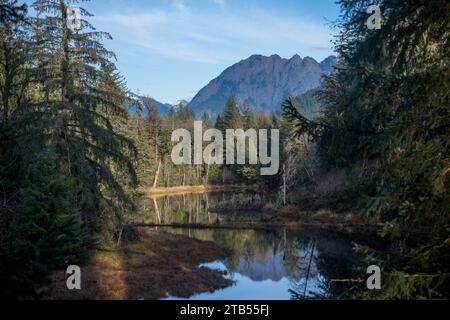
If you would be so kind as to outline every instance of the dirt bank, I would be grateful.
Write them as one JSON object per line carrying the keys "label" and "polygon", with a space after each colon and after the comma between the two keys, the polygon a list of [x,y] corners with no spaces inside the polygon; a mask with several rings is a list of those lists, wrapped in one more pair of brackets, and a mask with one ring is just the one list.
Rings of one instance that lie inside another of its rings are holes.
{"label": "dirt bank", "polygon": [[69,291],[66,287],[67,275],[63,272],[56,274],[49,289],[48,299],[81,300],[119,300],[158,299],[168,296],[189,297],[195,293],[208,292],[231,285],[230,281],[224,278],[221,272],[196,267],[201,263],[225,258],[230,253],[211,242],[207,242],[150,230],[142,228],[137,228],[138,240],[131,242],[124,243],[119,250],[111,251],[95,251],[89,265],[81,267],[82,277],[82,290]]}

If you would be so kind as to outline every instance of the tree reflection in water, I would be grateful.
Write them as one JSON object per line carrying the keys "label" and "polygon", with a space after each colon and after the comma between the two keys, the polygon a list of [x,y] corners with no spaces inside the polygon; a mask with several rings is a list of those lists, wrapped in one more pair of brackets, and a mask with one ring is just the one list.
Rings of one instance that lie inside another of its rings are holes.
{"label": "tree reflection in water", "polygon": [[[167,232],[181,234],[202,240],[213,241],[223,247],[231,249],[232,255],[220,264],[229,273],[228,277],[236,281],[235,286],[197,297],[202,299],[227,298],[242,299],[250,299],[254,297],[272,299],[326,299],[345,298],[349,296],[355,283],[335,280],[360,278],[365,276],[358,267],[363,260],[352,249],[352,240],[345,235],[335,232],[326,232],[322,230],[242,230],[166,228]],[[159,198],[147,205],[150,209],[145,214],[144,218],[151,222],[188,224],[197,223],[219,223],[230,217],[223,214],[209,212],[208,207],[231,196],[221,193],[213,194],[193,194],[181,196]]]}

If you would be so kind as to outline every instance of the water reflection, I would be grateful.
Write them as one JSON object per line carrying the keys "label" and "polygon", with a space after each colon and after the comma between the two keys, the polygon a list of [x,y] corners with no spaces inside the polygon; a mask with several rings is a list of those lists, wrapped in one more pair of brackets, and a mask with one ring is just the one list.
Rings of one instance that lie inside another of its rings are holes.
{"label": "water reflection", "polygon": [[197,295],[191,299],[248,299],[252,300],[263,299],[277,299],[342,298],[349,288],[347,284],[333,280],[358,276],[353,269],[360,262],[358,256],[353,252],[351,241],[337,234],[309,231],[275,230],[269,231],[247,230],[211,230],[179,229],[167,228],[166,231],[208,241],[213,241],[222,246],[232,250],[232,255],[225,260],[203,265],[205,267],[227,271],[228,277],[236,283],[231,287],[211,293]]}
{"label": "water reflection", "polygon": [[139,223],[169,225],[178,224],[220,224],[228,220],[237,221],[248,221],[259,217],[259,213],[254,210],[237,211],[236,204],[252,209],[258,206],[261,201],[261,197],[254,193],[247,192],[243,193],[223,192],[211,192],[213,193],[193,194],[186,194],[146,198],[141,201],[140,208]]}
{"label": "water reflection", "polygon": [[[361,261],[352,249],[352,240],[342,234],[321,231],[275,230],[241,230],[174,228],[165,227],[164,231],[207,241],[213,241],[223,247],[231,249],[232,255],[223,261],[219,261],[202,266],[226,271],[229,278],[234,281],[234,285],[228,288],[210,293],[196,295],[191,299],[248,299],[252,300],[263,299],[275,299],[346,298],[352,283],[340,282],[335,279],[352,279],[365,276],[354,269]],[[217,225],[228,220],[243,221],[254,219],[259,213],[232,212],[220,209],[244,200],[248,208],[252,208],[252,202],[262,201],[260,197],[254,194],[247,195],[228,193],[210,193],[208,194],[190,194],[150,199],[143,201],[140,219],[142,223],[167,225],[172,224],[186,225],[201,224]]]}

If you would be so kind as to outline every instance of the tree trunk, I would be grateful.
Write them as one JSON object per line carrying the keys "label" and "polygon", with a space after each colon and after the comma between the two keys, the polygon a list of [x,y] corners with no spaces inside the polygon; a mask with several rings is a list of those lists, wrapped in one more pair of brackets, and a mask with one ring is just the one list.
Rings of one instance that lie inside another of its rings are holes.
{"label": "tree trunk", "polygon": [[158,178],[160,173],[162,162],[160,159],[159,162],[156,174],[155,175],[153,186],[153,188],[156,188],[158,182]]}
{"label": "tree trunk", "polygon": [[159,209],[156,198],[153,198],[153,200],[156,216],[158,225],[159,224],[161,224],[161,217]]}
{"label": "tree trunk", "polygon": [[209,174],[210,166],[208,163],[206,171],[205,183],[204,183],[207,187],[209,183]]}
{"label": "tree trunk", "polygon": [[167,184],[166,182],[167,187],[170,187],[170,167],[167,166],[167,163],[166,165],[167,179]]}
{"label": "tree trunk", "polygon": [[286,165],[284,165],[283,168],[283,202],[285,206],[286,204],[286,188],[287,190],[286,183]]}

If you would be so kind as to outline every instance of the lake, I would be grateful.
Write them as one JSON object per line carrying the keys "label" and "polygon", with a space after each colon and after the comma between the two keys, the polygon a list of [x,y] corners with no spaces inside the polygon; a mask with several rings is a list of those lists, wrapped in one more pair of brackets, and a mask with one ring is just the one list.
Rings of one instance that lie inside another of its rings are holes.
{"label": "lake", "polygon": [[[156,227],[158,230],[216,243],[220,246],[230,249],[233,253],[225,260],[202,264],[198,267],[216,269],[226,272],[226,277],[233,281],[233,285],[227,288],[208,293],[203,293],[192,296],[191,300],[278,300],[301,299],[341,299],[356,283],[343,281],[343,279],[361,279],[365,277],[365,273],[356,267],[362,264],[362,258],[352,250],[353,243],[350,236],[336,231],[275,229],[271,230],[223,229],[219,226],[227,221],[248,221],[257,219],[263,214],[256,210],[262,201],[261,196],[255,193],[250,194],[215,192],[217,193],[193,194],[166,196],[146,200],[142,205],[142,221],[149,224],[175,225],[187,227]],[[224,208],[237,208],[239,199],[249,211],[224,210]],[[212,228],[189,228],[194,224],[211,224]],[[177,299],[177,297],[167,297],[167,299]]]}

